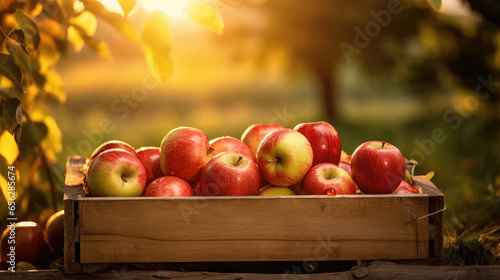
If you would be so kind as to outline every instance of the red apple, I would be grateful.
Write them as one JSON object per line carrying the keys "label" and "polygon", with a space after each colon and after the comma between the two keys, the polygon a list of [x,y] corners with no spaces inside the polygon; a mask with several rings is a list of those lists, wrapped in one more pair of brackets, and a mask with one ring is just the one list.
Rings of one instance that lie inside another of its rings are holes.
{"label": "red apple", "polygon": [[162,140],[160,150],[160,163],[163,174],[167,176],[176,176],[190,183],[194,183],[200,179],[201,173],[203,168],[207,162],[210,154],[213,150],[210,146],[207,136],[200,129],[185,127],[179,127],[168,132]]}
{"label": "red apple", "polygon": [[143,166],[146,172],[146,185],[148,185],[155,179],[163,176],[163,173],[161,169],[160,162],[160,147],[141,147],[136,151],[137,155]]}
{"label": "red apple", "polygon": [[303,180],[301,187],[301,193],[308,195],[325,195],[329,190],[333,189],[336,195],[342,195],[355,194],[356,190],[354,182],[350,175],[343,169],[332,163],[322,163],[312,167]]}
{"label": "red apple", "polygon": [[313,165],[321,163],[328,163],[339,164],[341,153],[341,144],[339,136],[337,132],[333,126],[327,122],[321,121],[322,122],[304,123],[299,124],[293,129],[303,134],[309,141],[312,147],[314,156]]}
{"label": "red apple", "polygon": [[49,243],[53,251],[54,255],[56,259],[63,256],[64,241],[64,225],[63,220],[64,214],[64,210],[60,210],[52,215],[48,220],[45,226],[45,231],[47,235]]}
{"label": "red apple", "polygon": [[220,137],[213,139],[209,142],[210,146],[215,150],[211,153],[212,157],[220,153],[225,152],[233,152],[242,154],[251,158],[253,158],[252,152],[248,146],[240,140],[230,136],[223,136],[225,137]]}
{"label": "red apple", "polygon": [[277,124],[253,124],[247,128],[244,132],[241,137],[242,142],[246,144],[250,149],[253,155],[253,159],[256,163],[257,151],[259,146],[264,137],[269,133],[278,129],[285,128],[281,125]]}
{"label": "red apple", "polygon": [[389,194],[395,191],[403,179],[405,170],[405,163],[404,156],[398,148],[389,143],[381,141],[370,141],[362,144],[356,149],[352,156],[351,166],[353,178],[356,184],[361,191],[366,194]]}
{"label": "red apple", "polygon": [[137,154],[134,148],[130,145],[122,141],[115,140],[111,140],[103,143],[98,147],[94,150],[90,157],[90,160],[92,160],[96,157],[103,152],[108,150],[113,149],[119,148],[131,153],[132,154],[137,157]]}
{"label": "red apple", "polygon": [[203,196],[203,194],[201,190],[200,183],[200,181],[196,181],[198,182],[192,183],[190,184],[193,190],[195,196]]}
{"label": "red apple", "polygon": [[200,185],[200,189],[204,195],[233,196],[250,196],[257,195],[260,187],[260,176],[258,168],[255,162],[249,157],[241,154],[229,152],[225,152],[217,155],[210,160],[205,167],[201,176]]}
{"label": "red apple", "polygon": [[156,179],[147,186],[142,195],[146,197],[187,197],[194,196],[193,188],[184,180],[174,176],[164,176]]}
{"label": "red apple", "polygon": [[[45,234],[40,226],[34,222],[19,222],[5,229],[1,237],[1,261],[5,268],[16,266],[16,263],[23,261],[38,266],[44,266],[49,264],[52,259],[52,253]],[[12,231],[10,227],[14,228]]]}
{"label": "red apple", "polygon": [[406,181],[402,180],[399,186],[398,187],[392,194],[418,194],[419,192],[419,191]]}
{"label": "red apple", "polygon": [[132,154],[122,149],[111,149],[99,154],[92,162],[88,170],[87,179],[87,186],[92,196],[110,196],[127,197],[140,196],[146,185],[146,172],[140,160]]}
{"label": "red apple", "polygon": [[264,180],[275,186],[290,186],[300,182],[312,166],[313,158],[313,150],[309,142],[304,135],[297,131],[289,129],[279,129],[268,134],[262,141],[258,149],[257,162],[261,174]]}

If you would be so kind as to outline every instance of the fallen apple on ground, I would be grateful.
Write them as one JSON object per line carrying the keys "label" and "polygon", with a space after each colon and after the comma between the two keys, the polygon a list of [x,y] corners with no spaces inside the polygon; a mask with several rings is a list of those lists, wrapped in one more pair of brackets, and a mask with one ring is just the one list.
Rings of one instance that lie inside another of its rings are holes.
{"label": "fallen apple on ground", "polygon": [[47,222],[45,226],[45,231],[47,235],[48,240],[53,252],[56,259],[63,256],[64,242],[64,221],[63,223],[64,215],[64,210],[60,210],[52,215]]}
{"label": "fallen apple on ground", "polygon": [[40,267],[48,265],[52,259],[52,253],[46,236],[42,228],[37,223],[25,221],[14,224],[15,230],[11,231],[9,226],[5,229],[0,239],[1,255],[2,264],[7,267],[15,266],[17,262],[27,262],[35,266]]}

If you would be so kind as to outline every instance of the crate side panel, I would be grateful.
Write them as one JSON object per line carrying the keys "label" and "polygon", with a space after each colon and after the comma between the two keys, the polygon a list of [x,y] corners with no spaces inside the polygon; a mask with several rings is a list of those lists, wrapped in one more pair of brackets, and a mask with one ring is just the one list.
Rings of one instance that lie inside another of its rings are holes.
{"label": "crate side panel", "polygon": [[190,262],[243,261],[291,261],[314,260],[318,261],[325,260],[358,260],[365,259],[369,260],[384,259],[424,259],[428,258],[427,242],[418,242],[418,248],[416,242],[406,241],[369,241],[347,240],[334,240],[330,239],[313,241],[253,240],[207,241],[164,241],[125,237],[94,236],[81,241],[81,263],[132,263],[155,262]]}
{"label": "crate side panel", "polygon": [[126,236],[159,240],[309,240],[313,238],[325,238],[332,235],[339,240],[388,240],[411,241],[415,240],[426,241],[428,237],[427,218],[414,223],[414,217],[420,217],[428,213],[428,196],[423,195],[410,197],[375,197],[302,198],[298,199],[279,197],[265,199],[247,199],[243,198],[198,200],[192,199],[109,200],[105,199],[81,200],[80,235],[97,235]]}

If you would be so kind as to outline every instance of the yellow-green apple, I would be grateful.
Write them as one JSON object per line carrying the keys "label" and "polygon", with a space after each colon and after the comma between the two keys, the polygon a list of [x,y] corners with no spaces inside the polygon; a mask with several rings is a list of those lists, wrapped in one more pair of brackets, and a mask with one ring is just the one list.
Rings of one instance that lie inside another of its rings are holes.
{"label": "yellow-green apple", "polygon": [[254,124],[249,126],[244,132],[241,137],[242,142],[246,144],[250,149],[253,155],[253,160],[256,161],[258,147],[265,136],[269,133],[278,129],[285,128],[281,125],[277,124]]}
{"label": "yellow-green apple", "polygon": [[321,163],[328,163],[339,164],[341,153],[341,142],[338,133],[332,125],[323,121],[319,121],[321,122],[304,123],[299,124],[293,129],[303,134],[309,141],[312,147],[314,156],[313,161],[313,165]]}
{"label": "yellow-green apple", "polygon": [[142,147],[137,150],[136,149],[137,155],[143,166],[146,172],[146,185],[148,185],[155,179],[163,176],[163,173],[161,169],[160,162],[160,147]]}
{"label": "yellow-green apple", "polygon": [[94,150],[90,157],[90,160],[92,160],[96,157],[103,152],[107,150],[119,148],[129,152],[135,156],[137,156],[137,154],[134,148],[130,145],[129,144],[122,141],[115,140],[111,140],[103,143]]}
{"label": "yellow-green apple", "polygon": [[165,176],[176,176],[183,179],[189,183],[193,183],[199,180],[203,169],[208,160],[213,149],[210,147],[208,139],[204,132],[196,128],[184,127],[179,127],[168,132],[162,140],[160,148],[160,163],[162,171]]}
{"label": "yellow-green apple", "polygon": [[403,179],[405,170],[405,162],[404,157],[400,150],[392,144],[382,141],[370,141],[362,144],[356,149],[352,156],[351,165],[351,170],[355,183],[361,191],[366,194],[389,194],[395,191]]}
{"label": "yellow-green apple", "polygon": [[64,210],[60,210],[52,215],[48,220],[45,226],[45,231],[47,235],[48,240],[53,252],[56,259],[63,256],[64,240],[64,225],[63,220],[64,214]]}
{"label": "yellow-green apple", "polygon": [[[351,167],[351,157],[349,154],[349,156],[339,162],[338,166],[346,171],[352,178]],[[359,190],[359,189],[355,183],[356,191]]]}
{"label": "yellow-green apple", "polygon": [[206,196],[214,195],[221,196],[250,196],[257,195],[260,187],[260,176],[258,168],[255,162],[249,157],[242,154],[230,152],[224,152],[213,157],[204,168],[201,176],[200,185],[201,192]]}
{"label": "yellow-green apple", "polygon": [[140,196],[146,185],[146,172],[140,160],[132,154],[122,149],[110,149],[98,155],[92,162],[89,167],[87,177],[87,186],[92,196],[105,196],[128,197]]}
{"label": "yellow-green apple", "polygon": [[290,186],[300,182],[312,166],[313,158],[313,150],[309,142],[304,135],[297,131],[290,129],[280,129],[271,132],[263,139],[258,149],[257,156],[257,163],[261,174],[264,180],[275,186]]}
{"label": "yellow-green apple", "polygon": [[392,194],[417,194],[420,192],[410,184],[404,180],[403,179],[397,188]]}
{"label": "yellow-green apple", "polygon": [[322,163],[312,167],[303,180],[301,187],[301,193],[307,195],[323,195],[328,194],[328,190],[331,194],[333,189],[335,194],[340,195],[356,194],[356,190],[354,182],[350,175],[343,169],[332,163]]}
{"label": "yellow-green apple", "polygon": [[344,160],[346,158],[349,156],[344,150],[341,150],[341,154],[340,161]]}
{"label": "yellow-green apple", "polygon": [[1,255],[1,260],[4,267],[15,267],[17,262],[21,262],[22,261],[30,263],[36,266],[44,266],[49,264],[52,260],[52,253],[45,234],[42,228],[36,222],[19,222],[8,226],[4,231],[0,239]]}
{"label": "yellow-green apple", "polygon": [[224,136],[213,139],[209,141],[210,146],[213,148],[213,152],[211,153],[212,157],[220,153],[225,152],[233,152],[242,154],[247,156],[253,158],[252,152],[248,146],[240,140],[230,136]]}
{"label": "yellow-green apple", "polygon": [[281,187],[269,185],[260,189],[258,195],[261,196],[283,196],[296,195],[294,191],[287,187]]}
{"label": "yellow-green apple", "polygon": [[156,179],[147,186],[142,195],[146,197],[187,197],[194,196],[193,187],[184,180],[174,176],[164,176]]}

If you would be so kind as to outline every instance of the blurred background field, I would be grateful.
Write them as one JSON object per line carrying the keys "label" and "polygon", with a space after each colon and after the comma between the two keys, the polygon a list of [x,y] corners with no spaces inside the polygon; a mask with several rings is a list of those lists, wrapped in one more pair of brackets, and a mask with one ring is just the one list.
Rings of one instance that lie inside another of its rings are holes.
{"label": "blurred background field", "polygon": [[[350,155],[360,143],[370,140],[385,140],[399,147],[405,156],[418,161],[417,175],[435,171],[434,183],[445,195],[446,237],[451,249],[456,255],[468,256],[466,244],[479,244],[484,250],[477,259],[452,264],[479,264],[500,263],[500,241],[500,39],[499,24],[482,11],[470,9],[471,2],[481,1],[444,0],[439,13],[425,1],[335,1],[319,0],[311,1],[287,0],[211,1],[217,7],[223,7],[224,32],[219,35],[200,26],[182,13],[177,13],[172,0],[164,3],[170,23],[174,68],[172,76],[163,84],[158,83],[145,60],[140,43],[126,39],[105,22],[98,19],[95,37],[106,41],[108,49],[99,53],[85,46],[79,53],[70,47],[55,67],[64,83],[66,98],[64,105],[47,105],[61,129],[62,146],[56,160],[62,165],[71,154],[90,155],[93,149],[106,140],[116,139],[124,141],[137,148],[143,146],[157,146],[168,131],[179,126],[191,126],[203,130],[210,139],[227,134],[238,138],[250,124],[274,122],[293,128],[297,123],[324,120],[334,125],[340,135],[343,149]],[[355,43],[356,27],[366,33],[367,24],[376,20],[372,14],[388,9],[388,4],[400,7],[400,12],[391,14],[386,26],[381,26],[362,48]],[[159,7],[149,2],[145,7],[139,2],[128,18],[138,33],[152,9]],[[116,1],[101,1],[111,11],[123,13]],[[47,201],[33,211],[35,216],[51,203]],[[353,52],[346,55],[347,43]],[[107,129],[99,129],[104,119]]]}

